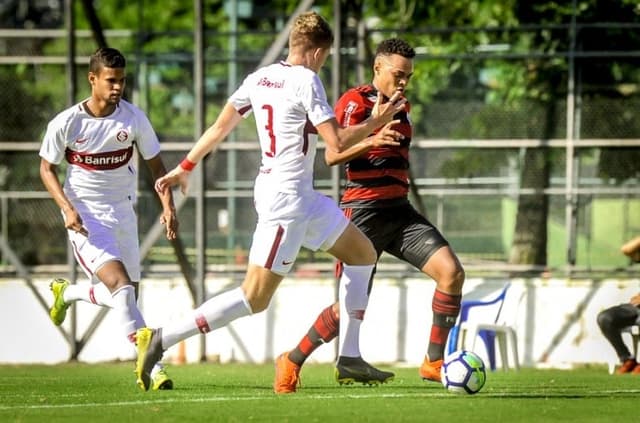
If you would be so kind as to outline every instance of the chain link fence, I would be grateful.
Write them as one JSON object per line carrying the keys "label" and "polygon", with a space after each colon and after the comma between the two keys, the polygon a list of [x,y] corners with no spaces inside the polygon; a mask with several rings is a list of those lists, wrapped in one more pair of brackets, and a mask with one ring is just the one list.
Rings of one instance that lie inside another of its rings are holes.
{"label": "chain link fence", "polygon": [[[581,66],[595,66],[594,60],[605,64],[615,59],[622,62],[620,82],[578,83],[576,89],[574,138],[567,139],[567,74],[545,96],[515,101],[496,101],[494,84],[508,83],[509,77],[495,73],[498,68],[525,73],[532,64],[545,62],[533,53],[499,57],[470,54],[458,57],[436,56],[420,51],[415,60],[416,73],[409,94],[415,131],[412,147],[413,202],[439,227],[467,264],[478,263],[478,269],[509,261],[520,197],[542,193],[548,202],[547,263],[550,268],[566,266],[568,237],[572,235],[567,218],[567,201],[575,203],[575,266],[587,269],[604,268],[612,271],[629,265],[618,249],[625,240],[640,233],[640,190],[638,186],[640,155],[640,121],[636,118],[640,103],[640,90],[625,66],[635,61],[640,48],[627,58],[612,50],[610,57],[576,59],[577,78]],[[59,211],[40,183],[38,149],[48,121],[67,106],[67,68],[63,31],[29,33],[0,30],[0,149],[0,234],[24,264],[31,266],[67,263],[67,240]],[[171,42],[162,43],[161,38],[192,37],[189,33],[156,34],[154,44],[138,44],[146,36],[130,31],[107,31],[107,37],[128,56],[128,98],[147,112],[163,144],[165,165],[170,169],[180,161],[195,139],[193,116],[196,96],[204,95],[207,125],[213,122],[231,88],[229,72],[234,71],[238,79],[255,68],[275,34],[240,34],[238,39],[249,39],[232,55],[224,48],[232,34],[209,34],[207,40],[204,93],[195,92],[193,81],[193,53],[170,50]],[[209,264],[242,264],[249,246],[255,221],[252,196],[253,181],[260,159],[251,118],[246,120],[221,150],[204,161],[207,253]],[[159,211],[147,170],[140,166],[138,207],[141,239],[156,223]],[[77,101],[90,95],[86,78],[88,57],[96,48],[88,33],[79,32],[75,68],[78,86]],[[195,197],[190,197],[180,211],[181,235],[188,255],[195,255]],[[317,188],[335,197],[342,181],[323,161],[318,153],[316,170]],[[174,263],[173,249],[161,236],[145,259],[145,266]],[[354,67],[370,66],[348,50],[340,55],[343,85],[368,81],[354,81]],[[435,69],[455,63],[457,68],[436,91],[425,91],[422,81]],[[527,187],[522,178],[532,148],[541,150],[545,165],[533,169],[539,184]],[[303,252],[297,266],[317,263],[332,264],[328,255]],[[555,65],[569,69],[569,56],[548,57]],[[567,169],[573,169],[575,180],[567,198]],[[331,80],[329,63],[321,76],[324,81]],[[384,256],[382,263],[397,264],[394,258]],[[573,146],[569,157],[568,142]]]}

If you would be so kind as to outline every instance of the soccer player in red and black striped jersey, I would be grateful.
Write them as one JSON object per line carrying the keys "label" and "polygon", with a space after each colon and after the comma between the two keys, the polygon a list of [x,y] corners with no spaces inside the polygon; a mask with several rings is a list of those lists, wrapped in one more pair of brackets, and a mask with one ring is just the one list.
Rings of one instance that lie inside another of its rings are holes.
{"label": "soccer player in red and black striped jersey", "polygon": [[[393,117],[400,122],[392,127],[403,135],[402,141],[396,144],[379,142],[368,139],[340,153],[327,151],[325,158],[329,164],[345,163],[347,182],[340,204],[346,214],[373,243],[378,256],[384,251],[411,264],[436,282],[436,287],[432,300],[433,319],[425,359],[419,371],[421,378],[440,382],[440,373],[447,337],[459,314],[462,288],[465,277],[463,267],[447,241],[433,224],[413,208],[408,199],[409,185],[409,148],[412,136],[408,102],[403,110]],[[377,48],[373,68],[373,83],[349,89],[338,101],[335,107],[336,117],[341,125],[347,126],[358,124],[370,116],[379,92],[387,99],[399,92],[403,94],[413,73],[414,49],[404,40],[393,38],[382,41]],[[322,311],[308,332],[294,349],[279,356],[276,363],[276,379],[274,385],[276,392],[293,392],[297,387],[285,385],[287,372],[298,372],[306,359],[316,348],[338,336],[339,318],[339,305],[333,304]]]}

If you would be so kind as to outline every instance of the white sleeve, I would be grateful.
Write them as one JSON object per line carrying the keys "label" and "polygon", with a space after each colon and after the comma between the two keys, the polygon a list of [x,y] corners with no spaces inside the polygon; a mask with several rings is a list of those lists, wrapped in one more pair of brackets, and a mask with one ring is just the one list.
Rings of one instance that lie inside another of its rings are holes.
{"label": "white sleeve", "polygon": [[311,123],[315,126],[330,119],[336,117],[332,107],[328,103],[326,93],[323,85],[318,75],[314,73],[310,84],[304,84],[302,87],[302,101]]}
{"label": "white sleeve", "polygon": [[159,141],[155,132],[149,120],[143,112],[137,108],[136,111],[136,117],[138,132],[136,135],[136,145],[143,159],[148,160],[158,155],[161,149]]}
{"label": "white sleeve", "polygon": [[240,86],[229,98],[228,102],[232,104],[237,111],[241,114],[243,118],[247,118],[251,114],[252,110],[250,97],[249,92],[249,86],[255,85],[250,82],[254,80],[252,73],[245,78]]}
{"label": "white sleeve", "polygon": [[53,164],[58,165],[63,161],[65,155],[66,145],[65,137],[66,127],[66,119],[64,119],[62,115],[58,115],[48,123],[39,154],[40,157]]}

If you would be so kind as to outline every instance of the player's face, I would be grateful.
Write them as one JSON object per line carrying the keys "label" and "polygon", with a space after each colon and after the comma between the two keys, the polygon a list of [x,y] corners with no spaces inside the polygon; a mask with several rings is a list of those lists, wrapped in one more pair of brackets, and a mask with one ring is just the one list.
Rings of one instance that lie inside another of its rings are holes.
{"label": "player's face", "polygon": [[390,97],[397,91],[404,92],[413,74],[413,60],[397,54],[392,54],[387,56],[383,55],[377,57],[374,63],[374,84],[377,89],[382,92],[385,96]]}
{"label": "player's face", "polygon": [[114,68],[104,67],[97,73],[89,72],[89,79],[92,89],[92,95],[103,101],[109,105],[116,105],[120,101],[125,87],[126,79],[126,73],[124,68]]}

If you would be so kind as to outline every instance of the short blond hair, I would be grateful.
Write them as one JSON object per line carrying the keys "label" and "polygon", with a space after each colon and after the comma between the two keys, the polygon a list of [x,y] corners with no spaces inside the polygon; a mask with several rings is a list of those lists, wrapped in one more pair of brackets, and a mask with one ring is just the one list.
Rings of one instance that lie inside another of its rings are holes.
{"label": "short blond hair", "polygon": [[320,15],[313,11],[300,14],[293,23],[289,38],[289,49],[296,49],[301,48],[304,50],[315,48],[328,48],[332,45],[334,38],[332,29],[326,20]]}

